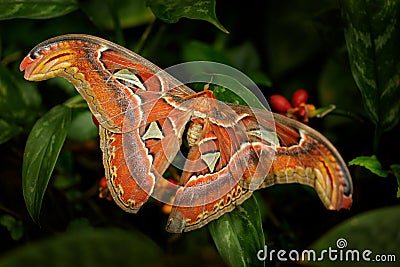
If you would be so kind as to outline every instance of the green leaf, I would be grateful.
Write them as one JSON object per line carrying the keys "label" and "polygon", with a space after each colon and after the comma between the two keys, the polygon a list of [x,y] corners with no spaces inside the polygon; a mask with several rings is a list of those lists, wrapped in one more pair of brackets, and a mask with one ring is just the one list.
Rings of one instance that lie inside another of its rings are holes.
{"label": "green leaf", "polygon": [[390,168],[395,176],[397,180],[398,186],[397,197],[400,198],[400,164],[394,164],[390,166]]}
{"label": "green leaf", "polygon": [[[212,89],[217,99],[222,101],[249,106],[261,109],[266,109],[266,107],[250,88],[254,87],[255,85],[249,78],[238,71],[225,74],[203,73],[199,70],[198,74],[193,77],[193,80],[205,81],[209,81],[213,85]],[[264,98],[261,92],[259,98]],[[204,89],[201,86],[200,90]],[[194,74],[193,70],[191,70]]]}
{"label": "green leaf", "polygon": [[369,170],[373,173],[381,177],[387,177],[388,175],[388,173],[384,170],[382,168],[381,164],[375,155],[374,155],[370,157],[366,156],[361,156],[354,159],[349,162],[349,165],[357,165],[362,166]]}
{"label": "green leaf", "polygon": [[22,128],[13,123],[10,123],[0,118],[0,144],[7,142],[8,140],[22,132]]}
{"label": "green leaf", "polygon": [[[248,17],[258,17],[261,12],[261,16],[267,19],[266,23],[262,24],[254,24],[260,31],[257,30],[257,37],[264,38],[266,43],[263,48],[263,53],[267,56],[259,56],[264,61],[264,65],[268,66],[268,74],[275,80],[279,80],[295,70],[298,74],[311,58],[319,57],[321,50],[321,35],[316,30],[316,25],[315,20],[317,13],[328,8],[336,3],[336,1],[271,1],[267,8],[259,10],[253,10],[254,14]],[[252,6],[249,1],[249,5],[244,1],[243,5]],[[250,27],[244,30],[249,32]],[[244,8],[244,12],[248,11]]]}
{"label": "green leaf", "polygon": [[78,114],[73,119],[69,128],[68,134],[68,138],[72,139],[76,141],[85,141],[96,138],[99,136],[99,131],[97,127],[95,125],[92,120],[92,115],[90,111],[86,110]]}
{"label": "green leaf", "polygon": [[187,42],[183,47],[182,55],[184,61],[214,61],[228,65],[232,65],[231,61],[227,55],[226,50],[214,47],[206,43],[195,40]]}
{"label": "green leaf", "polygon": [[[154,21],[154,16],[150,9],[151,8],[146,7],[146,0],[137,0],[133,1],[129,0],[110,0],[106,1],[102,0],[90,0],[88,1],[81,1],[80,5],[85,12],[91,19],[97,27],[101,28],[110,29],[115,29],[116,27],[112,12],[115,12],[115,16],[116,15],[121,28],[125,28],[134,27],[142,24],[147,23]],[[99,8],[99,6],[103,6],[103,8]]]}
{"label": "green leaf", "polygon": [[3,215],[0,215],[0,225],[5,226],[10,233],[10,234],[13,240],[20,240],[22,237],[24,232],[23,225],[21,221],[17,220],[12,216],[7,214]]}
{"label": "green leaf", "polygon": [[194,19],[204,20],[214,24],[217,28],[226,33],[229,33],[218,20],[216,16],[215,9],[215,0],[152,0],[147,0],[147,4],[152,10],[155,15],[161,20],[165,22],[173,23],[177,22],[180,18],[184,17]]}
{"label": "green leaf", "polygon": [[394,127],[398,122],[400,118],[400,49],[398,48],[400,41],[400,1],[386,1],[366,0],[364,1],[352,0],[342,1],[342,13],[345,23],[345,35],[353,76],[362,95],[364,104],[368,114],[373,123],[377,125],[381,131],[386,131]]}
{"label": "green leaf", "polygon": [[238,206],[231,212],[225,214],[218,219],[209,224],[209,229],[212,237],[219,252],[222,257],[229,265],[234,267],[245,266],[264,266],[264,262],[259,260],[256,255],[259,250],[263,248],[265,243],[258,203],[253,195],[248,200]]}
{"label": "green leaf", "polygon": [[0,266],[5,267],[17,267],[21,266],[40,267],[44,266],[63,267],[71,266],[78,267],[119,266],[162,266],[162,251],[152,240],[140,233],[115,229],[92,229],[88,228],[83,230],[74,230],[34,243],[30,243],[12,251],[0,259]]}
{"label": "green leaf", "polygon": [[0,0],[0,20],[6,19],[19,18],[42,19],[52,18],[64,15],[78,8],[78,4],[76,0],[21,0],[17,1],[7,0]]}
{"label": "green leaf", "polygon": [[[254,92],[248,89],[252,87],[256,84],[252,84],[247,80],[240,77],[236,77],[234,78],[228,75],[222,74],[212,74],[213,79],[213,83],[220,84],[222,85],[230,91],[237,95],[241,101],[236,103],[241,104],[242,101],[243,104],[248,106],[262,109],[266,109],[266,107],[254,93]],[[224,92],[218,92],[217,90],[216,95]],[[260,97],[264,97],[261,94]]]}
{"label": "green leaf", "polygon": [[42,200],[54,167],[63,144],[67,134],[71,119],[71,109],[63,105],[60,105],[53,108],[36,122],[30,133],[26,145],[23,160],[22,181],[23,193],[26,205],[32,219],[37,222],[39,217]]}
{"label": "green leaf", "polygon": [[272,85],[272,81],[270,79],[261,69],[261,63],[260,56],[257,52],[256,46],[247,41],[227,52],[230,56],[228,57],[231,58],[231,65],[239,69],[248,75],[256,84],[270,87]]}
{"label": "green leaf", "polygon": [[400,164],[394,164],[390,166],[390,167],[393,172],[395,176],[399,181],[400,184]]}
{"label": "green leaf", "polygon": [[244,43],[232,49],[222,46],[217,41],[213,46],[199,41],[190,41],[183,48],[183,57],[184,61],[214,61],[228,65],[238,69],[245,73],[258,85],[271,86],[272,82],[268,76],[261,70],[260,57],[257,53],[254,46],[247,42]]}
{"label": "green leaf", "polygon": [[[378,264],[375,260],[375,255],[385,255],[386,259],[390,255],[395,255],[397,263],[400,258],[400,237],[399,233],[400,217],[400,206],[383,208],[363,213],[353,217],[345,221],[334,228],[314,243],[310,248],[316,251],[317,258],[321,255],[321,251],[326,250],[324,256],[324,260],[307,262],[307,264],[319,266],[382,266],[399,266],[394,262],[385,262]],[[331,253],[332,257],[337,256],[336,260],[332,260],[327,253],[329,249],[337,251]],[[351,260],[352,255],[356,256],[358,253],[360,261]],[[364,259],[362,253],[367,250],[371,250],[371,255],[367,251],[364,255],[369,261]],[[340,254],[342,250],[342,260],[339,260]],[[349,260],[345,260],[346,254]]]}
{"label": "green leaf", "polygon": [[34,87],[29,83],[17,78],[4,64],[0,64],[0,144],[19,134],[25,126],[31,126],[37,116],[41,102],[41,98],[35,87]]}

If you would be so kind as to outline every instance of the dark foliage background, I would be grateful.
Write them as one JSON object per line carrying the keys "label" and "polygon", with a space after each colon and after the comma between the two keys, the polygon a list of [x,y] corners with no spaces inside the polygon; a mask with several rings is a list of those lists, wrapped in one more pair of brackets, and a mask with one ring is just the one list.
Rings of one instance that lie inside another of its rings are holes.
{"label": "dark foliage background", "polygon": [[[54,36],[69,33],[82,33],[94,35],[119,43],[147,58],[162,68],[178,63],[195,60],[207,60],[221,62],[236,68],[248,75],[259,85],[266,97],[275,94],[281,94],[289,98],[299,88],[308,89],[311,102],[318,107],[333,104],[339,109],[322,120],[314,119],[309,124],[330,138],[347,162],[358,156],[377,155],[388,177],[378,177],[362,167],[350,166],[354,187],[354,204],[351,210],[335,212],[326,210],[312,189],[297,185],[280,185],[262,190],[256,194],[260,206],[266,243],[270,249],[304,249],[318,241],[327,246],[335,246],[324,239],[325,234],[347,219],[364,212],[396,205],[395,209],[383,217],[357,221],[364,227],[363,235],[370,235],[372,239],[360,241],[363,248],[380,248],[382,253],[398,253],[399,242],[399,201],[396,194],[398,187],[393,164],[400,164],[399,126],[394,122],[387,131],[377,131],[363,105],[363,96],[354,81],[344,34],[345,22],[341,15],[340,2],[330,0],[316,1],[219,1],[216,5],[216,13],[220,24],[211,18],[218,26],[227,28],[229,35],[207,21],[183,18],[175,23],[167,23],[155,18],[151,10],[142,1],[94,0],[53,2],[59,7],[50,18],[33,19],[33,15],[37,9],[46,10],[52,2],[31,1],[29,8],[18,16],[7,14],[14,4],[9,1],[0,0],[0,138],[0,256],[6,266],[22,266],[24,258],[34,254],[38,261],[44,259],[57,265],[100,266],[108,263],[161,266],[225,266],[224,262],[216,249],[207,227],[181,235],[168,234],[164,229],[167,217],[162,211],[162,205],[150,200],[137,215],[126,214],[113,203],[98,197],[99,179],[104,176],[96,127],[92,126],[89,111],[84,108],[74,110],[70,129],[45,195],[38,225],[33,222],[26,208],[22,192],[22,160],[27,137],[35,121],[55,105],[60,104],[77,94],[73,88],[60,78],[37,83],[26,82],[18,68],[22,59],[35,44]],[[360,248],[356,234],[348,229],[346,238],[350,245]],[[148,1],[156,15],[165,19],[157,7],[157,1]],[[374,244],[375,238],[384,234],[389,236],[378,245]],[[271,266],[288,266],[295,263],[267,262]],[[377,230],[384,221],[388,228]],[[194,3],[182,1],[181,6]],[[75,253],[71,259],[68,253]],[[389,250],[397,246],[397,251]]]}

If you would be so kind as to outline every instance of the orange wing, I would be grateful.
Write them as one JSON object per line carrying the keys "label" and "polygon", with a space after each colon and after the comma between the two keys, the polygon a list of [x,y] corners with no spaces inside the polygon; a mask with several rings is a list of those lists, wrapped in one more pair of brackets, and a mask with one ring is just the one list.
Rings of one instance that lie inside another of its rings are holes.
{"label": "orange wing", "polygon": [[[35,47],[22,61],[20,69],[25,71],[25,79],[37,81],[60,76],[70,81],[87,102],[91,111],[100,123],[101,146],[108,185],[116,203],[126,211],[135,213],[147,200],[150,195],[162,201],[172,201],[173,207],[166,230],[173,232],[189,231],[200,227],[230,211],[249,197],[254,190],[278,183],[301,183],[314,187],[322,201],[328,209],[348,208],[351,204],[352,188],[350,175],[344,162],[332,144],[318,132],[296,121],[265,111],[242,106],[218,102],[210,91],[198,95],[147,60],[124,48],[100,38],[84,35],[65,35],[48,40]],[[181,179],[176,185],[167,182],[162,176],[171,163],[183,168]],[[176,160],[183,142],[189,143],[189,151],[179,166]],[[182,140],[185,133],[188,140]]]}

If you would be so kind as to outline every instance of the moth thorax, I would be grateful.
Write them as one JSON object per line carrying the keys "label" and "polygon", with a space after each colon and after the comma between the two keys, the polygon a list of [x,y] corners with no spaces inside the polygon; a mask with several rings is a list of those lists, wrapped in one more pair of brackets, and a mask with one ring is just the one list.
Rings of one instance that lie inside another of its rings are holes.
{"label": "moth thorax", "polygon": [[191,147],[195,145],[201,136],[203,128],[203,124],[195,121],[191,123],[188,129],[187,135],[187,139],[189,147]]}

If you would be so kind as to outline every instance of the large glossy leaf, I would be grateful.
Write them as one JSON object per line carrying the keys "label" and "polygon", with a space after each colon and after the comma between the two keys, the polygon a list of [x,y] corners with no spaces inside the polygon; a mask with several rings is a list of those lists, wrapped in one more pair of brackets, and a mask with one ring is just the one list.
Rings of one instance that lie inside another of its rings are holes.
{"label": "large glossy leaf", "polygon": [[400,39],[400,1],[366,0],[362,1],[354,0],[341,1],[342,7],[342,12],[345,23],[345,35],[353,76],[362,95],[366,110],[371,120],[378,126],[381,131],[389,130],[397,124],[400,118],[400,51],[399,47]]}
{"label": "large glossy leaf", "polygon": [[132,232],[115,229],[87,229],[85,230],[75,230],[35,243],[30,242],[28,245],[21,247],[4,256],[0,260],[0,266],[5,267],[29,266],[34,267],[50,266],[55,267],[73,267],[124,266],[163,266],[161,259],[162,253],[160,248],[151,240],[142,234],[136,232]]}
{"label": "large glossy leaf", "polygon": [[[321,260],[317,261],[309,262],[309,264],[320,266],[397,266],[400,259],[400,206],[395,206],[371,211],[350,218],[333,229],[313,244],[310,248],[316,251]],[[379,259],[383,259],[382,256],[386,258],[388,262],[377,262]],[[321,258],[321,251],[327,250],[324,257]],[[392,262],[394,258],[389,255],[395,255],[395,262]],[[356,260],[357,254],[359,261]],[[332,251],[329,255],[329,249]]]}
{"label": "large glossy leaf", "polygon": [[264,262],[259,260],[257,257],[257,252],[264,247],[265,241],[262,226],[261,217],[256,199],[253,195],[252,197],[236,208],[231,212],[225,214],[217,220],[210,223],[209,228],[212,237],[221,256],[229,265],[234,267],[245,266],[264,266]]}
{"label": "large glossy leaf", "polygon": [[71,118],[71,109],[63,105],[59,105],[52,109],[37,121],[31,131],[26,144],[23,161],[22,182],[23,192],[27,208],[34,221],[38,221],[43,197],[56,162],[61,149],[67,134]]}
{"label": "large glossy leaf", "polygon": [[76,0],[21,0],[17,1],[9,0],[0,0],[0,20],[5,19],[20,18],[43,19],[51,18],[61,16],[70,12],[78,8],[78,4]]}
{"label": "large glossy leaf", "polygon": [[222,31],[226,33],[228,32],[218,20],[215,11],[215,0],[167,0],[169,1],[161,0],[147,0],[147,4],[149,5],[153,12],[157,17],[163,21],[170,23],[176,23],[180,18],[187,17],[185,18],[204,20],[209,22],[213,24]]}

